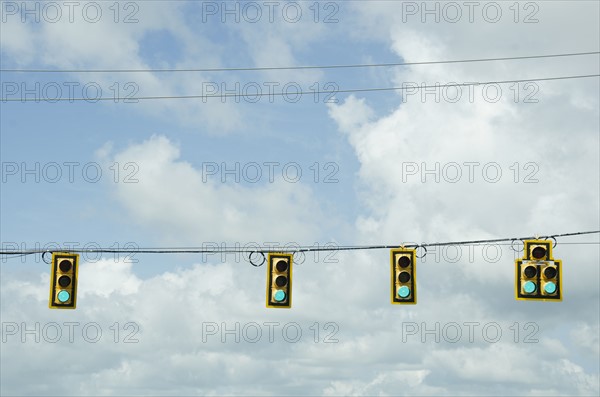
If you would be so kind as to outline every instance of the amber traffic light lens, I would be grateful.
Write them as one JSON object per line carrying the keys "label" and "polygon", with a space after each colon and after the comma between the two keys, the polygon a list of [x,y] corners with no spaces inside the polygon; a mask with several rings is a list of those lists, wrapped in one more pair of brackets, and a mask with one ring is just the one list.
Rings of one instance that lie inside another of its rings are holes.
{"label": "amber traffic light lens", "polygon": [[525,276],[529,278],[532,278],[536,276],[537,272],[537,270],[535,266],[527,266],[524,271]]}
{"label": "amber traffic light lens", "polygon": [[286,276],[279,276],[275,278],[275,283],[278,287],[282,287],[286,285],[288,281]]}
{"label": "amber traffic light lens", "polygon": [[544,269],[544,276],[547,278],[552,278],[556,277],[557,273],[557,272],[556,268],[552,267],[546,267],[548,268]]}
{"label": "amber traffic light lens", "polygon": [[71,278],[68,276],[61,276],[60,278],[59,276],[58,283],[59,285],[64,288],[70,285],[71,283]]}
{"label": "amber traffic light lens", "polygon": [[409,273],[407,272],[401,272],[398,277],[399,282],[404,283],[408,282],[410,279],[411,278]]}

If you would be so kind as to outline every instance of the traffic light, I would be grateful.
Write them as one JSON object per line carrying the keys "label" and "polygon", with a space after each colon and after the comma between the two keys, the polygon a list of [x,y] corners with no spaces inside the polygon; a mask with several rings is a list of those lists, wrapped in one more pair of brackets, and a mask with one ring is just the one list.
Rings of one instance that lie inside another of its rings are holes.
{"label": "traffic light", "polygon": [[390,254],[391,268],[391,304],[416,304],[416,249],[409,249],[402,248],[391,250]]}
{"label": "traffic light", "polygon": [[515,296],[517,300],[562,301],[562,261],[553,259],[552,254],[552,240],[535,240],[525,240],[524,245],[524,254],[523,258],[516,260]]}
{"label": "traffic light", "polygon": [[267,279],[266,304],[267,308],[291,308],[292,288],[292,254],[276,253],[268,253]]}
{"label": "traffic light", "polygon": [[78,270],[79,254],[55,252],[52,255],[51,265],[50,286],[49,309],[76,309]]}

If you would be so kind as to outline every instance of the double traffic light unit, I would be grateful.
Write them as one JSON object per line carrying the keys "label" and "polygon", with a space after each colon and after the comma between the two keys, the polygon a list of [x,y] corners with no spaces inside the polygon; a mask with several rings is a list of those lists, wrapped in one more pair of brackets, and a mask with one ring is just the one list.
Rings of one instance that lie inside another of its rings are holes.
{"label": "double traffic light unit", "polygon": [[291,308],[292,298],[292,272],[293,254],[279,253],[268,253],[266,297],[266,308]]}
{"label": "double traffic light unit", "polygon": [[52,252],[51,267],[50,282],[49,309],[76,309],[77,287],[78,275],[79,255],[71,253]]}
{"label": "double traffic light unit", "polygon": [[390,250],[391,274],[391,304],[416,304],[416,249],[399,248]]}
{"label": "double traffic light unit", "polygon": [[552,258],[552,240],[536,240],[524,240],[524,257],[515,261],[516,274],[515,279],[515,296],[517,300],[562,301],[562,261]]}

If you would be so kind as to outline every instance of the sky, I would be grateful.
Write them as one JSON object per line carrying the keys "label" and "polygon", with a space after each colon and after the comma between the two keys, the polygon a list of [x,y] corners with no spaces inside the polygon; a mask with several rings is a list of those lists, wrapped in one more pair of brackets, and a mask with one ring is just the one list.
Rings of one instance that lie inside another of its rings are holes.
{"label": "sky", "polygon": [[[598,234],[556,238],[553,256],[562,261],[563,300],[559,303],[515,300],[515,260],[522,257],[520,237],[600,230],[600,89],[598,77],[540,81],[536,79],[600,74],[599,54],[533,59],[369,67],[284,69],[295,66],[387,64],[600,52],[600,3],[593,1],[256,1],[95,1],[0,1],[0,154],[1,158],[0,235],[2,250],[112,248],[132,251],[114,254],[81,253],[76,310],[48,309],[50,267],[40,255],[0,256],[0,395],[92,395],[356,395],[500,395],[535,396],[600,394],[600,247]],[[293,305],[289,310],[265,307],[266,266],[252,266],[245,254],[142,254],[140,248],[176,247],[270,249],[292,252],[298,246],[399,245],[514,238],[518,243],[433,246],[417,262],[417,305],[391,305],[389,249],[295,253],[293,259]]]}

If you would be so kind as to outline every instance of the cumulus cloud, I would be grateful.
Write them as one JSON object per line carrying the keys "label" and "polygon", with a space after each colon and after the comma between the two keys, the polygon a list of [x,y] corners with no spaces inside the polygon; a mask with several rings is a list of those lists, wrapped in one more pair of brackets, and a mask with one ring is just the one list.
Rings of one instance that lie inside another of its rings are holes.
{"label": "cumulus cloud", "polygon": [[[350,251],[306,254],[306,261],[294,268],[294,307],[290,310],[265,310],[265,269],[230,257],[180,260],[172,256],[146,257],[138,263],[110,258],[81,264],[78,307],[75,311],[47,310],[48,270],[3,272],[0,281],[2,324],[2,394],[58,395],[265,395],[598,395],[598,260],[594,245],[576,245],[560,239],[553,256],[563,260],[563,302],[517,302],[514,298],[514,260],[518,254],[505,245],[432,248],[417,264],[418,305],[390,305],[389,258],[387,251]],[[483,97],[479,86],[472,102],[464,89],[460,101],[447,100],[450,91],[421,95],[414,84],[485,79],[498,76],[520,77],[523,66],[490,65],[416,66],[392,71],[387,84],[415,83],[397,98],[393,110],[383,116],[369,98],[353,95],[326,110],[348,144],[359,167],[355,189],[361,203],[359,213],[348,215],[356,229],[346,233],[361,244],[397,244],[505,237],[587,230],[598,225],[598,81],[539,83],[538,103],[515,101],[511,87],[501,86],[503,95],[496,102]],[[121,146],[106,144],[97,153],[102,163],[136,164],[136,183],[110,184],[111,213],[138,227],[139,235],[158,245],[196,246],[205,242],[311,242],[322,235],[328,220],[311,187],[278,179],[273,183],[227,184],[204,178],[202,168],[183,155],[182,144],[162,133]],[[597,48],[598,36],[589,34],[597,24],[590,11],[581,14],[591,25],[570,20],[571,31],[556,30],[560,14],[555,5],[543,5],[542,24],[512,26],[509,20],[499,24],[452,25],[404,23],[391,2],[353,2],[345,15],[357,23],[344,31],[348,36],[385,44],[392,54],[407,61],[456,58],[478,54],[494,56],[556,43],[570,43],[574,37],[591,37],[586,43]],[[295,63],[301,39],[321,34],[291,26],[276,26],[276,33],[259,42],[262,29],[238,28],[243,39],[254,44],[251,60],[260,66],[279,53],[281,62]],[[189,45],[193,56],[181,62],[192,66],[210,46],[208,40],[193,52],[194,29],[178,25],[180,8],[160,9],[166,19],[159,24]],[[138,53],[140,32],[121,38],[126,62],[145,65]],[[20,43],[7,47],[2,46],[27,61],[34,56]],[[178,120],[194,120],[198,103],[177,114]],[[163,90],[171,93],[188,83],[182,78]],[[89,62],[85,46],[74,43],[72,49]],[[148,86],[158,87],[165,81],[148,75]],[[226,109],[222,113],[235,127],[237,115]],[[296,38],[285,38],[291,30],[303,32]],[[155,271],[142,278],[142,265]],[[320,76],[308,73],[300,76],[304,81]],[[208,61],[218,65],[222,60],[216,55]],[[581,63],[597,68],[597,60]],[[63,62],[49,57],[48,65]]]}
{"label": "cumulus cloud", "polygon": [[316,220],[320,210],[309,186],[293,179],[286,180],[279,174],[272,183],[252,184],[248,186],[221,183],[219,178],[207,178],[208,169],[198,169],[180,159],[179,148],[164,136],[154,136],[141,144],[133,145],[109,159],[124,164],[130,162],[136,164],[139,170],[136,183],[120,184],[115,192],[117,197],[134,221],[160,232],[160,238],[164,241],[171,240],[186,244],[193,244],[199,241],[245,243],[249,237],[255,242],[283,241],[301,244],[314,238],[319,229]]}

